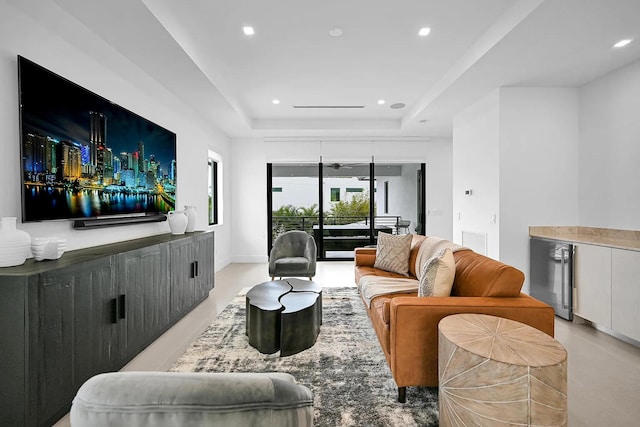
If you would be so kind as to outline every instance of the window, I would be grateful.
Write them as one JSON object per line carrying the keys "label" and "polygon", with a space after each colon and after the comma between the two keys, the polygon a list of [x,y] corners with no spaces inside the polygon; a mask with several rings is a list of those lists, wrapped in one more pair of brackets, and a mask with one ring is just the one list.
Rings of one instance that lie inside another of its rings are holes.
{"label": "window", "polygon": [[340,201],[340,188],[331,188],[331,200],[332,202],[336,202]]}
{"label": "window", "polygon": [[209,225],[215,225],[221,223],[222,202],[221,193],[222,184],[221,182],[222,170],[221,157],[212,151],[209,151],[208,162],[208,221]]}
{"label": "window", "polygon": [[282,187],[272,187],[272,192],[276,193],[277,192],[281,193],[283,191]]}
{"label": "window", "polygon": [[361,193],[365,190],[362,188],[346,188],[346,192],[355,193]]}

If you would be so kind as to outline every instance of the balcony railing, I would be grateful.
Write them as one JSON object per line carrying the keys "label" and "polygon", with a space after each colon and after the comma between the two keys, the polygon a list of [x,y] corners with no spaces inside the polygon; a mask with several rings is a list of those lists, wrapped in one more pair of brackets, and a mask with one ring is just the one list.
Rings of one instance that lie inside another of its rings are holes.
{"label": "balcony railing", "polygon": [[[319,216],[272,216],[272,236],[274,241],[281,234],[287,231],[294,230],[301,230],[313,235],[313,227],[319,224]],[[370,225],[370,217],[366,216],[324,216],[324,225],[343,225],[357,223],[361,223],[365,225]],[[402,218],[399,216],[374,216],[375,226],[386,226],[396,228],[398,221]]]}

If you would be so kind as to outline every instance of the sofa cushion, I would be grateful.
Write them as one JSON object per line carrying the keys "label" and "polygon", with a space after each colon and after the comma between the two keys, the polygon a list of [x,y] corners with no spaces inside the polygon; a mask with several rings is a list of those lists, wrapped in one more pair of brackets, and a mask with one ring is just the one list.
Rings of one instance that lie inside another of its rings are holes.
{"label": "sofa cushion", "polygon": [[[375,263],[376,255],[376,248],[356,248],[354,252],[355,258],[355,278],[356,284],[364,275],[384,275],[390,277],[407,277],[398,274],[378,269],[373,267]],[[417,257],[422,244],[426,238],[425,236],[413,234],[412,239],[411,248],[409,258],[409,269],[410,277],[416,277],[417,273],[415,267],[417,263]]]}
{"label": "sofa cushion", "polygon": [[406,276],[378,269],[371,266],[358,266],[356,265],[354,269],[355,271],[355,281],[357,285],[363,277],[368,276],[372,276],[394,278],[402,278],[406,279]]}
{"label": "sofa cushion", "polygon": [[378,296],[401,293],[416,293],[418,288],[418,283],[416,279],[404,277],[390,277],[378,275],[366,275],[361,277],[357,284],[358,290],[364,302],[369,306],[370,306],[372,299]]}
{"label": "sofa cushion", "polygon": [[444,248],[424,263],[421,271],[418,290],[418,296],[422,297],[431,296],[441,297],[450,295],[455,275],[455,262],[453,254],[450,248]]}
{"label": "sofa cushion", "polygon": [[417,263],[417,258],[423,243],[427,238],[426,236],[414,234],[412,238],[411,248],[409,258],[409,270],[410,276],[414,277],[418,276],[417,266],[421,265]]}
{"label": "sofa cushion", "polygon": [[471,251],[456,251],[454,255],[456,266],[455,278],[451,294],[452,296],[475,297],[519,297],[524,280],[524,275],[520,270],[493,259]]}
{"label": "sofa cushion", "polygon": [[426,261],[444,249],[449,248],[454,253],[460,250],[469,250],[469,249],[442,238],[431,236],[425,238],[421,243],[414,262],[415,262],[416,276],[419,281],[421,277],[422,268]]}
{"label": "sofa cushion", "polygon": [[302,271],[308,270],[310,265],[310,260],[304,257],[288,257],[275,260],[276,271],[280,274],[286,275],[299,273]]}
{"label": "sofa cushion", "polygon": [[380,232],[378,235],[376,257],[374,267],[379,269],[397,273],[409,277],[409,258],[412,240],[412,234],[398,236]]}

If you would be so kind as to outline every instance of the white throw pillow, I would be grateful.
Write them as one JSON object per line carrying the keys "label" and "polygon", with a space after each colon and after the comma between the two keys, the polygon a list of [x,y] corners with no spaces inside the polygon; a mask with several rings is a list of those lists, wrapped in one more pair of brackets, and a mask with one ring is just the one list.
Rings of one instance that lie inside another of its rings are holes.
{"label": "white throw pillow", "polygon": [[452,252],[450,248],[444,248],[424,263],[421,271],[418,292],[418,297],[427,296],[435,296],[437,297],[450,296],[455,276],[455,260]]}
{"label": "white throw pillow", "polygon": [[392,235],[387,233],[379,232],[377,236],[377,244],[376,257],[374,267],[383,270],[392,272],[406,276],[409,276],[409,261],[412,239],[412,234],[402,235]]}

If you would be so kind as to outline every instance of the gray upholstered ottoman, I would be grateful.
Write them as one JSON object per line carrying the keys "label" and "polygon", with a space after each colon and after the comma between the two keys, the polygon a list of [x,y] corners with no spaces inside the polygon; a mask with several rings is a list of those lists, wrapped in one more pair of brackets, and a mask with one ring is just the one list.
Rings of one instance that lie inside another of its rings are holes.
{"label": "gray upholstered ottoman", "polygon": [[70,415],[71,427],[130,426],[279,426],[313,426],[313,394],[307,387],[297,384],[293,376],[283,373],[178,373],[156,372],[116,372],[97,375],[83,384],[73,401]]}

